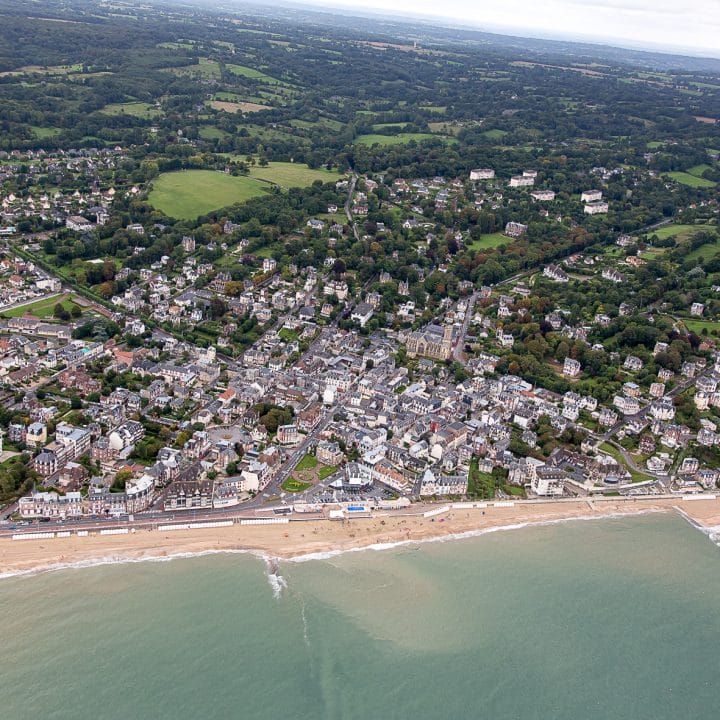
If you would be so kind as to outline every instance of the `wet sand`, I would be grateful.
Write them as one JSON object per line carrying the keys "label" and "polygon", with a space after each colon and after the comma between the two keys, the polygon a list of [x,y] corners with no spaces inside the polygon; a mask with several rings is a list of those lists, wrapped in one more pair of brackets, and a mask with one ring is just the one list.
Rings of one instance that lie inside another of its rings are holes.
{"label": "wet sand", "polygon": [[[496,529],[512,529],[520,526],[576,519],[581,520],[656,512],[679,512],[703,527],[720,526],[720,500],[677,500],[591,501],[553,502],[538,504],[517,504],[501,507],[492,506],[481,509],[452,509],[433,518],[391,512],[374,514],[372,518],[355,518],[345,521],[318,519],[274,525],[234,525],[230,527],[169,531],[138,529],[129,535],[99,535],[91,532],[89,536],[28,540],[0,539],[0,574],[12,574],[52,569],[56,567],[139,560],[226,551],[246,551],[283,559],[345,551],[373,546],[409,542],[419,542],[466,534],[478,534]],[[66,528],[41,526],[43,532]],[[430,508],[413,506],[414,513]],[[177,517],[172,522],[184,522]]]}

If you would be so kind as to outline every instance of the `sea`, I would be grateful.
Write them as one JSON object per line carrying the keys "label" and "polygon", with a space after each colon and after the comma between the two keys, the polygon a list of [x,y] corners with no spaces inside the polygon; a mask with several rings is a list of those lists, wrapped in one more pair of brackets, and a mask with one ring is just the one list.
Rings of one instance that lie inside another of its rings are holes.
{"label": "sea", "polygon": [[245,720],[452,720],[700,720],[720,717],[720,547],[679,516],[647,515],[553,524],[488,533],[469,538],[277,561],[242,553],[64,569],[0,580],[0,715],[1,719],[200,720],[235,718]]}

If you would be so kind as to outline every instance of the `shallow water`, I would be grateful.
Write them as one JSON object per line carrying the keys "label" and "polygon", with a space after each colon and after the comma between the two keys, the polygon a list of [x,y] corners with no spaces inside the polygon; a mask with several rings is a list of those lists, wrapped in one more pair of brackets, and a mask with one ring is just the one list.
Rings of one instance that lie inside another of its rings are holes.
{"label": "shallow water", "polygon": [[3,718],[148,718],[181,720],[187,718],[391,718],[420,720],[446,718],[627,720],[716,717],[719,698],[717,649],[720,639],[720,548],[677,516],[647,516],[526,528],[462,540],[352,553],[304,562],[281,562],[278,568],[250,555],[232,554],[61,571],[0,581],[0,606],[4,611],[0,660]]}

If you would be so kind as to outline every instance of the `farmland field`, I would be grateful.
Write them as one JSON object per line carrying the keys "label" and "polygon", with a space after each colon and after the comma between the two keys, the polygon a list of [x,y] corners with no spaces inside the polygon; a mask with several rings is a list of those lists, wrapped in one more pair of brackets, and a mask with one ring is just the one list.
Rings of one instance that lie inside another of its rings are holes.
{"label": "farmland field", "polygon": [[648,232],[649,236],[655,235],[660,239],[665,239],[669,237],[674,237],[679,241],[687,240],[696,234],[703,231],[710,231],[716,229],[714,226],[704,225],[677,224],[673,223]]}
{"label": "farmland field", "polygon": [[371,146],[376,144],[381,145],[396,145],[409,143],[411,141],[415,141],[419,142],[430,139],[435,139],[436,136],[426,133],[400,133],[396,135],[390,135],[370,134],[358,136],[355,141],[358,144]]}
{"label": "farmland field", "polygon": [[217,100],[209,101],[209,106],[216,110],[220,110],[230,113],[235,113],[239,112],[244,113],[252,113],[270,109],[270,106],[251,102],[233,102]]}
{"label": "farmland field", "polygon": [[125,103],[115,103],[104,106],[100,111],[104,114],[109,115],[126,115],[143,119],[151,119],[159,116],[160,112],[156,107],[148,103],[142,102],[129,102]]}
{"label": "farmland field", "polygon": [[262,185],[247,177],[235,177],[210,170],[188,170],[162,174],[154,182],[148,200],[152,206],[169,216],[181,219],[193,219],[210,211],[242,202],[263,194]]}
{"label": "farmland field", "polygon": [[701,177],[685,172],[676,171],[674,172],[668,172],[667,176],[679,183],[695,188],[708,188],[715,187],[716,183]]}

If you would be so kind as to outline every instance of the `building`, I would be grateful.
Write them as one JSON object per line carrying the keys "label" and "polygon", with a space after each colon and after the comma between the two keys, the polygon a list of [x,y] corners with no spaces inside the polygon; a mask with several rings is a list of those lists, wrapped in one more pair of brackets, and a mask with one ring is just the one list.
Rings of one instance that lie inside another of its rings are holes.
{"label": "building", "polygon": [[598,190],[589,190],[581,193],[581,202],[586,203],[593,203],[602,200],[602,191]]}
{"label": "building", "polygon": [[544,268],[543,275],[556,282],[565,283],[569,282],[569,277],[565,271],[558,266],[554,264],[550,264]]}
{"label": "building", "polygon": [[332,466],[337,466],[344,460],[344,454],[337,443],[328,441],[321,441],[316,448],[316,457],[318,461],[325,465]]}
{"label": "building", "polygon": [[609,203],[602,201],[597,202],[593,202],[587,203],[584,207],[584,213],[590,215],[601,214],[609,212]]}
{"label": "building", "polygon": [[67,228],[76,232],[89,232],[94,228],[93,223],[81,216],[69,216],[65,222]]}
{"label": "building", "polygon": [[565,475],[561,468],[542,466],[536,469],[534,477],[531,480],[531,488],[532,492],[539,496],[560,496],[563,494]]}
{"label": "building", "polygon": [[129,420],[108,434],[108,443],[111,450],[115,452],[121,452],[127,448],[133,447],[144,435],[144,427],[140,422]]}
{"label": "building", "polygon": [[566,357],[564,361],[563,374],[568,377],[576,377],[580,374],[581,370],[581,366],[580,362],[572,358]]}
{"label": "building", "polygon": [[173,482],[166,491],[163,500],[163,509],[166,511],[183,510],[191,510],[211,507],[213,503],[213,481],[200,481]]}
{"label": "building", "polygon": [[532,198],[537,201],[553,201],[555,198],[555,192],[551,190],[537,190],[530,193]]}
{"label": "building", "polygon": [[353,321],[358,323],[360,327],[364,327],[373,315],[373,309],[371,305],[367,303],[359,303],[352,312],[351,317]]}
{"label": "building", "polygon": [[475,169],[470,171],[470,181],[476,181],[493,179],[495,176],[495,170],[487,168],[481,169]]}
{"label": "building", "polygon": [[508,222],[505,227],[504,234],[510,237],[516,238],[522,236],[526,231],[527,233],[528,226],[520,223],[514,222]]}
{"label": "building", "polygon": [[448,360],[452,356],[453,346],[453,328],[449,324],[444,327],[435,324],[431,324],[422,329],[411,333],[406,342],[407,353],[412,357],[423,356],[442,361]]}
{"label": "building", "polygon": [[528,187],[534,185],[535,178],[524,175],[512,176],[509,182],[509,186],[514,188],[519,187]]}
{"label": "building", "polygon": [[279,444],[284,445],[297,445],[300,441],[300,434],[296,424],[289,424],[287,425],[282,425],[278,427],[276,437]]}
{"label": "building", "polygon": [[83,514],[83,499],[80,492],[69,492],[63,495],[53,492],[39,492],[33,491],[30,495],[20,498],[18,502],[18,508],[20,515],[24,518],[51,517],[57,518],[78,517]]}

